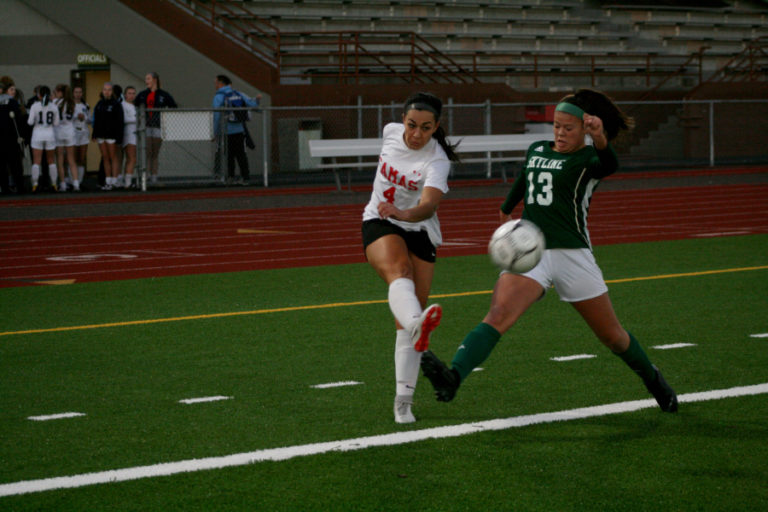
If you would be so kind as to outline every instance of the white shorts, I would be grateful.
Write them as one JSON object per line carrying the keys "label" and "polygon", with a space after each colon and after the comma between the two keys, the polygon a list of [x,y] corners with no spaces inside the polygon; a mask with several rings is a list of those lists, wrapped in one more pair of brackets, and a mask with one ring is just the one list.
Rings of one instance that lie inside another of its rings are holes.
{"label": "white shorts", "polygon": [[589,249],[554,249],[545,251],[539,264],[530,271],[521,275],[535,280],[546,290],[553,286],[563,302],[577,302],[594,298],[606,293],[608,289],[605,283],[602,272],[597,264],[593,254]]}
{"label": "white shorts", "polygon": [[88,145],[90,141],[90,132],[86,129],[81,130],[75,130],[75,135],[74,142],[76,146]]}
{"label": "white shorts", "polygon": [[137,145],[137,138],[134,125],[129,128],[126,128],[123,136],[122,147],[126,147],[128,145]]}
{"label": "white shorts", "polygon": [[112,144],[116,144],[116,139],[107,139],[97,138],[96,141],[99,145],[103,143]]}
{"label": "white shorts", "polygon": [[60,147],[67,147],[74,146],[75,144],[74,137],[67,137],[61,138],[57,136],[56,141],[57,146]]}
{"label": "white shorts", "polygon": [[146,137],[153,138],[162,138],[161,128],[157,127],[147,127],[146,130]]}
{"label": "white shorts", "polygon": [[56,149],[57,145],[55,140],[47,139],[37,139],[33,138],[30,142],[30,146],[34,149],[43,150],[52,150]]}

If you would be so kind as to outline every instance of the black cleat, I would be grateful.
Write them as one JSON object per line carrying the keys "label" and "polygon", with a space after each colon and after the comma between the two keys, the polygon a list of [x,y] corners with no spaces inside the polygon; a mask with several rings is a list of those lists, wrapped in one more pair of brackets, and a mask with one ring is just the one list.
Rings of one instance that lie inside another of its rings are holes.
{"label": "black cleat", "polygon": [[674,391],[665,380],[656,366],[653,366],[656,377],[654,381],[650,383],[646,382],[645,384],[648,390],[654,397],[662,410],[663,411],[673,413],[678,411],[678,402],[676,393]]}
{"label": "black cleat", "polygon": [[454,398],[460,383],[460,378],[458,374],[455,370],[449,368],[429,350],[422,353],[421,364],[422,371],[425,377],[430,380],[435,392],[438,401],[449,402]]}

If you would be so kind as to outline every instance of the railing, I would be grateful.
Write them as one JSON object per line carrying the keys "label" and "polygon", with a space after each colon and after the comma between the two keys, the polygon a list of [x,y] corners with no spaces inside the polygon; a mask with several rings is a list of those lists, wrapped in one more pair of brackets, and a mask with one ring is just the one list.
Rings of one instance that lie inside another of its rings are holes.
{"label": "railing", "polygon": [[199,0],[167,0],[189,14],[205,21],[215,30],[242,46],[267,63],[279,69],[280,32],[278,28],[266,21],[260,19],[243,7],[229,2],[219,2],[212,0],[206,2]]}
{"label": "railing", "polygon": [[768,81],[768,37],[760,37],[751,43],[741,52],[732,58],[712,75],[707,81],[708,83],[721,82],[735,82],[744,81],[749,82],[764,81]]}
{"label": "railing", "polygon": [[466,83],[479,82],[475,76],[452,58],[441,52],[425,39],[412,32],[380,31],[331,31],[310,33],[282,32],[280,50],[283,78],[305,78],[336,77],[339,83],[361,83],[362,78],[377,77],[397,78],[409,83],[432,82],[453,83]]}

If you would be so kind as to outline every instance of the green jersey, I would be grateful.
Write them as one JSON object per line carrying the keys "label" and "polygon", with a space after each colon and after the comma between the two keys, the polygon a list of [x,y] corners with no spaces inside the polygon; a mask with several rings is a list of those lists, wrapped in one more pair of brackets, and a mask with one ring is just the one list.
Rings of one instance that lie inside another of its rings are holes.
{"label": "green jersey", "polygon": [[549,141],[539,141],[529,147],[521,176],[516,180],[501,209],[505,214],[509,214],[520,201],[525,201],[522,217],[538,224],[545,236],[547,249],[570,248],[592,248],[587,227],[587,217],[592,195],[601,179],[615,172],[618,168],[618,159],[610,145],[602,151],[588,145],[573,153],[564,154],[554,151]]}

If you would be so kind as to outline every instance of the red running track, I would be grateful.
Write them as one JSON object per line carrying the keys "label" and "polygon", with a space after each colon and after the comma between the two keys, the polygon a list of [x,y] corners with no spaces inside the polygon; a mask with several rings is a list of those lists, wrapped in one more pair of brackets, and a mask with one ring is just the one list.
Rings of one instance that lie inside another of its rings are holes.
{"label": "red running track", "polygon": [[[311,207],[136,215],[0,222],[0,288],[57,282],[82,282],[140,278],[364,262],[360,239],[361,205]],[[768,233],[768,184],[735,184],[727,185],[612,191],[598,191],[592,202],[589,224],[592,242],[596,245],[689,238]],[[481,254],[485,252],[488,238],[498,223],[499,198],[447,199],[442,202],[439,212],[445,243],[439,252],[440,257]]]}

